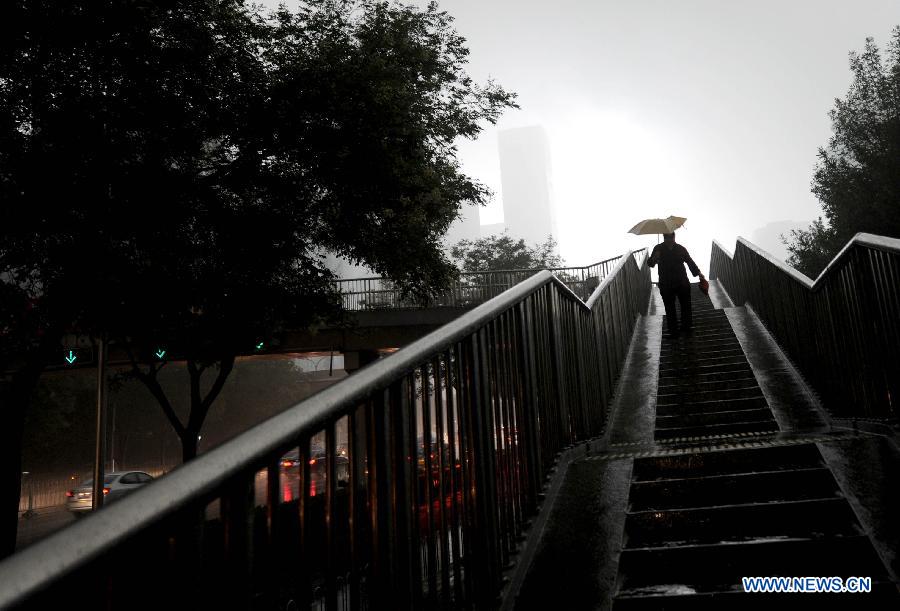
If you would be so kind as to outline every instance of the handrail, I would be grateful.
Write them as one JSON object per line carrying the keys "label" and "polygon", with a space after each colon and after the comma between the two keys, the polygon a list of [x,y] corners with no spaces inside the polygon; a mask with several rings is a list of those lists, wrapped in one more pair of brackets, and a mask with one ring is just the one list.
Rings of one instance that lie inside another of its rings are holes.
{"label": "handrail", "polygon": [[[418,608],[423,605],[464,607],[488,605],[500,592],[503,573],[530,516],[536,509],[544,479],[562,448],[602,433],[608,414],[608,403],[637,318],[650,298],[649,268],[631,253],[622,257],[587,305],[549,271],[542,271],[415,342],[199,457],[140,490],[0,563],[0,607],[57,608],[77,594],[79,601],[106,597],[106,608],[175,604],[186,607],[284,607],[289,598],[303,609],[315,598],[336,609],[339,597],[348,608]],[[280,457],[294,448],[302,466],[295,478],[279,466]],[[156,586],[135,602],[134,575]],[[263,481],[264,507],[256,507],[254,484]],[[293,480],[299,500],[287,500],[282,491]],[[312,453],[322,438],[325,457]],[[203,520],[204,508],[215,519]]]}
{"label": "handrail", "polygon": [[[622,256],[617,256],[583,266],[568,266],[524,268],[515,268],[491,270],[471,272],[461,272],[461,275],[475,275],[495,273],[529,272],[534,273],[542,271],[575,270],[588,270],[594,267],[619,260]],[[338,282],[345,282],[359,280],[363,280],[386,279],[382,276],[375,276],[371,277],[365,277],[343,278],[339,279]],[[641,251],[632,251],[636,253]]]}
{"label": "handrail", "polygon": [[814,281],[743,238],[738,238],[733,256],[714,240],[711,256],[710,277],[719,279],[736,305],[749,303],[772,335],[801,371],[830,413],[837,416],[897,418],[900,393],[900,271],[900,240],[858,232],[841,250]]}
{"label": "handrail", "polygon": [[[600,280],[608,274],[610,267],[620,257],[616,257],[580,267],[551,267],[497,270],[461,273],[459,280],[453,282],[449,288],[429,301],[428,307],[468,307],[484,302],[529,276],[543,270],[554,272],[584,301]],[[380,309],[411,308],[417,305],[402,298],[401,293],[387,277],[348,278],[334,281],[341,294],[345,311]]]}

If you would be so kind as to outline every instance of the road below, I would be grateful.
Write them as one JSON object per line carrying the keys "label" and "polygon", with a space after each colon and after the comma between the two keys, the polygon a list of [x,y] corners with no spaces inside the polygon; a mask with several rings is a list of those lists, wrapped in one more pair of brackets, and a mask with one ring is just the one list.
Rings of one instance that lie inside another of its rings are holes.
{"label": "road below", "polygon": [[16,551],[20,550],[34,542],[43,538],[75,522],[76,518],[62,505],[36,509],[31,517],[25,518],[20,514],[17,533]]}

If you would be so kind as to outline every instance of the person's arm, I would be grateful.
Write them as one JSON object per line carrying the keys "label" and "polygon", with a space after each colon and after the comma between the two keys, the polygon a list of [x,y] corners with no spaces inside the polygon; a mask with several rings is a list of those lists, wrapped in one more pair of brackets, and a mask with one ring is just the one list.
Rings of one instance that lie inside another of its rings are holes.
{"label": "person's arm", "polygon": [[648,267],[654,267],[659,260],[659,250],[660,246],[656,245],[653,249],[650,256],[648,260]]}
{"label": "person's arm", "polygon": [[693,276],[697,277],[698,275],[702,280],[704,277],[699,268],[690,256],[686,248],[682,247],[685,261],[688,265],[691,272]]}

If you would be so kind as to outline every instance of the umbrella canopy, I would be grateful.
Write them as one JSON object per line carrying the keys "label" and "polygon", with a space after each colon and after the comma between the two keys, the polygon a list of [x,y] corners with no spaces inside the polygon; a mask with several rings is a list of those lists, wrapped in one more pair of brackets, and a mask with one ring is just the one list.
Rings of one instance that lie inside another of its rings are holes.
{"label": "umbrella canopy", "polygon": [[687,219],[684,217],[670,216],[665,219],[657,218],[644,220],[639,222],[628,231],[631,233],[639,235],[672,233],[676,229],[684,225]]}

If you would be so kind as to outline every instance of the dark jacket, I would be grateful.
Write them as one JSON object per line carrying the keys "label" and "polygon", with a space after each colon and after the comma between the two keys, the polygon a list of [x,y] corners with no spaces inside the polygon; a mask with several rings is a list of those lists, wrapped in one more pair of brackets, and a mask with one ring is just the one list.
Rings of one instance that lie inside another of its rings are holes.
{"label": "dark jacket", "polygon": [[688,285],[689,281],[684,268],[685,262],[694,276],[700,275],[700,270],[684,247],[676,243],[671,250],[663,243],[655,245],[648,263],[651,268],[659,262],[659,288],[676,288],[682,285]]}

